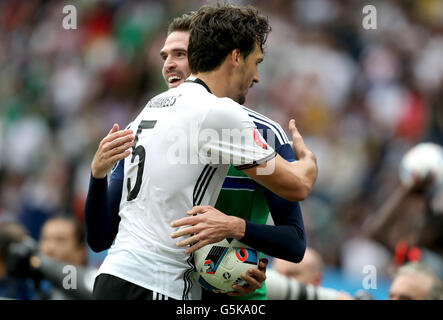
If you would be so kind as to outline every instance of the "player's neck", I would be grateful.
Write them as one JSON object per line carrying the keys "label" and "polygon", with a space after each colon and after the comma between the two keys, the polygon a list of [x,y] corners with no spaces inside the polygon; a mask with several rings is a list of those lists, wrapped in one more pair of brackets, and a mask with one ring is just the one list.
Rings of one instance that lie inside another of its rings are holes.
{"label": "player's neck", "polygon": [[222,69],[220,68],[214,71],[194,74],[193,75],[198,78],[202,80],[210,89],[213,94],[218,97],[223,97],[234,98],[231,95],[229,83],[230,79],[229,75]]}

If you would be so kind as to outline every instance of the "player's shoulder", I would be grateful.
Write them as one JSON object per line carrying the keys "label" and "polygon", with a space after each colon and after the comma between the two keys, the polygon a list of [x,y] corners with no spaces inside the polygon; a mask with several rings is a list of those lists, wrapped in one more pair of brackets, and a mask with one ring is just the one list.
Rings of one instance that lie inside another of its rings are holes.
{"label": "player's shoulder", "polygon": [[242,106],[243,110],[247,113],[258,129],[263,130],[267,132],[272,132],[278,140],[280,144],[285,144],[290,142],[285,132],[279,123],[260,113],[244,106]]}
{"label": "player's shoulder", "polygon": [[[223,113],[236,112],[243,112],[242,106],[233,100],[227,97],[218,97],[212,93],[210,89],[205,82],[191,75],[186,80],[186,81],[176,88],[182,92],[186,93],[187,96],[192,98],[194,104],[203,104],[206,109],[214,109],[214,111]],[[198,95],[198,100],[197,97],[197,93]]]}
{"label": "player's shoulder", "polygon": [[247,113],[243,110],[242,106],[233,100],[225,97],[221,98],[217,97],[213,95],[213,97],[208,105],[208,115],[207,117],[212,119],[220,124],[227,127],[231,127],[230,123],[234,127],[239,126],[239,123],[247,121],[252,122]]}
{"label": "player's shoulder", "polygon": [[246,113],[247,111],[248,116],[251,117],[254,122],[259,124],[261,128],[262,127],[265,127],[270,129],[274,129],[280,132],[285,132],[279,123],[260,113],[244,106],[242,106],[243,110],[245,110]]}
{"label": "player's shoulder", "polygon": [[213,95],[215,97],[214,106],[223,110],[226,112],[231,112],[244,113],[243,107],[238,103],[230,98],[226,97],[217,97]]}

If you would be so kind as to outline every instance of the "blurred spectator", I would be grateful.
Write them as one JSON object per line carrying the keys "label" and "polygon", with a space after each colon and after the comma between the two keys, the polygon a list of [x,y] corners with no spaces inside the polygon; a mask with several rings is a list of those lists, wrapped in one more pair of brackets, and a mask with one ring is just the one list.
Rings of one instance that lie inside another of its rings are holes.
{"label": "blurred spectator", "polygon": [[389,300],[443,300],[443,282],[428,268],[424,264],[416,262],[410,262],[399,268],[392,283],[389,293]]}
{"label": "blurred spectator", "polygon": [[[70,299],[74,298],[87,299],[91,299],[94,279],[97,270],[86,266],[87,258],[87,252],[84,227],[76,218],[67,216],[56,216],[47,220],[43,226],[38,244],[38,256],[42,262],[40,266],[31,265],[42,271],[43,278],[49,280],[44,285],[50,299]],[[75,283],[68,286],[64,283],[69,272],[75,272],[72,279]],[[76,290],[82,290],[76,295]]]}
{"label": "blurred spectator", "polygon": [[294,278],[301,283],[306,284],[311,284],[315,286],[319,286],[322,280],[323,264],[322,258],[317,251],[307,246],[304,257],[300,263],[295,263],[280,259],[273,259],[273,267],[276,271],[285,276]]}
{"label": "blurred spectator", "polygon": [[432,204],[436,197],[442,197],[441,190],[432,188],[432,176],[428,175],[424,180],[416,179],[415,183],[409,186],[399,185],[395,191],[382,205],[375,213],[366,220],[364,225],[363,230],[367,235],[382,244],[392,252],[393,258],[390,265],[395,269],[410,261],[420,261],[427,265],[435,273],[443,280],[443,230],[442,207],[434,206]]}
{"label": "blurred spectator", "polygon": [[78,221],[73,218],[59,216],[50,219],[46,221],[42,228],[40,239],[38,245],[40,253],[48,256],[57,261],[78,266],[86,265],[86,251],[85,234],[83,226]]}
{"label": "blurred spectator", "polygon": [[4,223],[0,230],[1,249],[0,260],[0,277],[4,277],[3,293],[4,297],[19,299],[35,299],[39,300],[54,299],[91,299],[93,283],[97,270],[85,266],[86,260],[86,248],[83,227],[75,218],[67,216],[56,216],[47,220],[42,229],[40,242],[38,243],[28,236],[24,228],[15,223]]}

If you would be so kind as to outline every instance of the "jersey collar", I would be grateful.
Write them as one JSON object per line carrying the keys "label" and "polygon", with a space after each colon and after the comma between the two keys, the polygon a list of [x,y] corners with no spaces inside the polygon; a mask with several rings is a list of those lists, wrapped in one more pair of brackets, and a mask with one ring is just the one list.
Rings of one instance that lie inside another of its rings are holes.
{"label": "jersey collar", "polygon": [[191,83],[197,83],[203,86],[208,92],[212,94],[212,93],[210,89],[205,82],[198,78],[193,76],[189,76],[184,82]]}

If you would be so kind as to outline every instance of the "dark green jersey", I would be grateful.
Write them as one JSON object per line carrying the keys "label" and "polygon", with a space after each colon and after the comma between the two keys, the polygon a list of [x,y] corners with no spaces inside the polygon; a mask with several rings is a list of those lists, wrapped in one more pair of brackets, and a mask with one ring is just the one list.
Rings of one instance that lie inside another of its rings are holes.
{"label": "dark green jersey", "polygon": [[[269,208],[265,197],[263,188],[254,181],[245,175],[242,171],[238,170],[231,166],[222,189],[218,198],[216,205],[216,209],[226,214],[239,217],[256,223],[265,224],[268,218],[269,212]],[[254,292],[240,297],[232,297],[233,299],[248,300],[266,300],[266,292],[265,283],[262,283],[262,288],[258,289]],[[259,254],[263,259],[263,253]]]}

